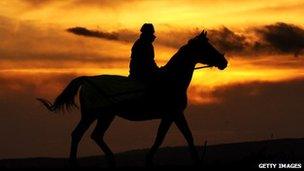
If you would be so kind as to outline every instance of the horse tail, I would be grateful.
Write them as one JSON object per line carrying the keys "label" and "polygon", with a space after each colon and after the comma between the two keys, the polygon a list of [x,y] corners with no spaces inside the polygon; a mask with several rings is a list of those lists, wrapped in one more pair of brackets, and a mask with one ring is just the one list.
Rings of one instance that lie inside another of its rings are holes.
{"label": "horse tail", "polygon": [[69,111],[74,107],[78,108],[77,104],[75,102],[75,96],[76,96],[79,89],[83,83],[85,76],[80,76],[82,77],[78,77],[72,80],[61,93],[61,94],[58,95],[53,104],[49,101],[45,99],[41,98],[35,98],[39,101],[49,110],[53,112],[57,112],[62,111],[63,111],[63,113],[65,108],[68,112]]}

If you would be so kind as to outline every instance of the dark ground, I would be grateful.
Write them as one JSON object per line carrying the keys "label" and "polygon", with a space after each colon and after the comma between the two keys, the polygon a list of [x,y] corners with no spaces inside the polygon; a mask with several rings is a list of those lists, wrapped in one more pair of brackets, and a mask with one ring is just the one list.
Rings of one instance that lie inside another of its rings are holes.
{"label": "dark ground", "polygon": [[[236,143],[230,144],[213,145],[207,146],[206,151],[202,165],[203,168],[226,168],[258,168],[258,163],[301,163],[303,169],[304,159],[304,138],[299,139],[285,139],[251,142]],[[157,154],[155,160],[155,169],[162,168],[170,168],[175,167],[187,169],[191,168],[195,168],[191,163],[190,157],[186,147],[166,147],[160,149]],[[69,166],[67,159],[63,158],[28,158],[24,159],[6,159],[0,160],[0,170],[4,169],[19,168],[68,168]],[[142,150],[135,150],[116,154],[117,164],[118,168],[144,168],[144,160],[147,149]],[[103,156],[93,156],[91,157],[84,157],[79,159],[80,168],[102,168],[107,167]],[[200,153],[203,153],[202,147],[199,147]]]}

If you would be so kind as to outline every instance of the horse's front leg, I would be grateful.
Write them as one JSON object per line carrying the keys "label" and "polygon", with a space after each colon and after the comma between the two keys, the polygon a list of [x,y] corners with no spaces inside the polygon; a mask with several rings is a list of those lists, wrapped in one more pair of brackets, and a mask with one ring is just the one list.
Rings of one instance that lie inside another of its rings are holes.
{"label": "horse's front leg", "polygon": [[195,164],[198,165],[200,164],[200,160],[198,152],[194,144],[194,142],[193,137],[183,113],[181,113],[176,117],[174,121],[178,128],[181,132],[185,138],[188,144],[191,155],[192,158]]}
{"label": "horse's front leg", "polygon": [[154,143],[146,157],[146,166],[152,166],[153,164],[153,159],[156,152],[162,143],[173,121],[170,119],[162,119],[160,125],[158,129],[157,135]]}

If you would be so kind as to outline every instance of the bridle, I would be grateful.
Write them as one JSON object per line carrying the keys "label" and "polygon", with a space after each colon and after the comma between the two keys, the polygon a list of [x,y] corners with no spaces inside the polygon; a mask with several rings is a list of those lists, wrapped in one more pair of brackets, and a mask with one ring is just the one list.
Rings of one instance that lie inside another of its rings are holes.
{"label": "bridle", "polygon": [[206,66],[195,67],[194,70],[201,69],[214,67],[211,65],[204,65]]}
{"label": "bridle", "polygon": [[[211,68],[215,66],[213,65],[204,65],[206,66],[195,67],[194,70],[202,69],[207,68]],[[226,53],[221,54],[224,56],[225,54]]]}

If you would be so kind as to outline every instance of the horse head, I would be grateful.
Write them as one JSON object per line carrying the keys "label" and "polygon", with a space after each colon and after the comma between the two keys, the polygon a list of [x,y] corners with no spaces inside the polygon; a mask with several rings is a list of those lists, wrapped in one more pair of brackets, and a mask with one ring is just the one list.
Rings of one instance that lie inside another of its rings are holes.
{"label": "horse head", "polygon": [[197,63],[205,64],[209,66],[214,66],[221,70],[225,69],[227,66],[228,62],[225,58],[223,53],[221,53],[210,43],[208,38],[207,37],[207,31],[202,31],[201,33],[192,39],[189,40],[187,45],[190,49],[191,53],[191,56],[195,59],[193,60]]}

